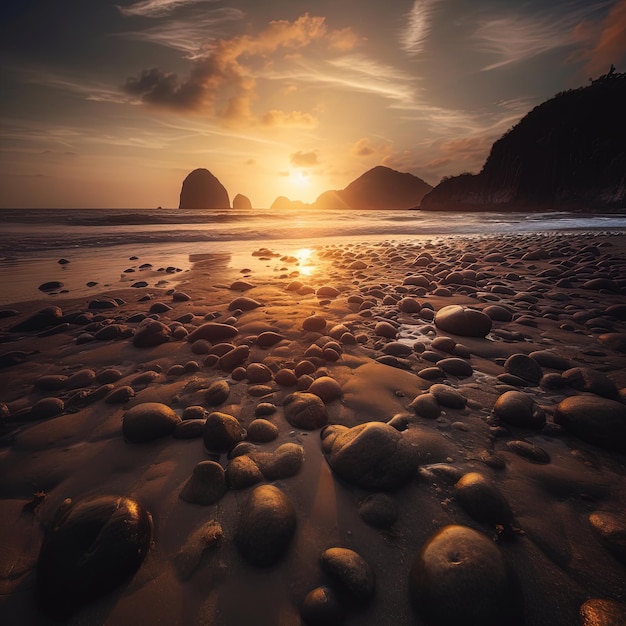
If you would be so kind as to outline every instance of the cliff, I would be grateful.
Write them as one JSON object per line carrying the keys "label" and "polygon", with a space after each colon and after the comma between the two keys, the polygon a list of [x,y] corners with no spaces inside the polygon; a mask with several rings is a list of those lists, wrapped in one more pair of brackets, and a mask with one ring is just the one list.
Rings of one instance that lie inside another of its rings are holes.
{"label": "cliff", "polygon": [[181,188],[179,208],[184,209],[219,209],[230,208],[230,203],[227,191],[217,178],[210,172],[206,169],[200,168],[191,172],[184,180]]}
{"label": "cliff", "polygon": [[423,198],[419,208],[427,210],[471,210],[626,209],[626,74],[616,73],[612,67],[610,72],[585,87],[563,92],[534,108],[516,125],[495,142],[479,175],[465,174],[445,179]]}

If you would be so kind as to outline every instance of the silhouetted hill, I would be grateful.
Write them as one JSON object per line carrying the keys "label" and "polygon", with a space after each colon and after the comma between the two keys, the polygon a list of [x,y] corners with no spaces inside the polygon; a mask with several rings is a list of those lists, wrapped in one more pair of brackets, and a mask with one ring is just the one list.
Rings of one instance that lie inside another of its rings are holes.
{"label": "silhouetted hill", "polygon": [[184,180],[181,188],[179,208],[184,209],[219,209],[230,208],[230,203],[228,193],[221,183],[211,172],[204,168],[200,168],[191,172]]}
{"label": "silhouetted hill", "polygon": [[532,110],[515,126],[494,143],[480,174],[464,174],[445,179],[423,198],[419,208],[429,210],[483,210],[608,209],[626,208],[626,74],[616,73],[612,67],[610,72],[584,87],[560,93]]}
{"label": "silhouetted hill", "polygon": [[313,205],[317,208],[343,208],[348,207],[356,209],[402,209],[415,207],[421,200],[425,194],[432,190],[432,186],[427,183],[420,178],[409,173],[402,173],[384,166],[376,166],[353,181],[342,191],[326,192],[319,197]]}

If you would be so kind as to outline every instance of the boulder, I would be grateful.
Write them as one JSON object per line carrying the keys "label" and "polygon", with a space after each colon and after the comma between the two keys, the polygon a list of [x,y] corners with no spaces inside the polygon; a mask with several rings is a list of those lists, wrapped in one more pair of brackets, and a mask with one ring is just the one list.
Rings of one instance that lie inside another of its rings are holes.
{"label": "boulder", "polygon": [[201,461],[194,468],[192,475],[184,486],[179,495],[181,499],[187,502],[206,506],[214,503],[221,499],[227,490],[225,471],[219,463],[212,461]]}
{"label": "boulder", "polygon": [[12,332],[25,332],[42,330],[58,323],[62,317],[62,310],[56,306],[49,306],[38,311],[21,322],[15,325],[11,329]]}
{"label": "boulder", "polygon": [[221,209],[230,208],[230,203],[228,194],[225,188],[211,172],[204,168],[199,168],[191,172],[184,180],[181,188],[179,208],[184,209]]}
{"label": "boulder", "polygon": [[375,593],[375,576],[374,571],[368,563],[356,552],[347,548],[335,547],[324,551],[320,558],[320,563],[324,572],[337,586],[359,602],[368,601]]}
{"label": "boulder", "polygon": [[500,549],[491,540],[481,533],[468,527],[451,525],[443,528],[428,540],[414,559],[409,574],[409,591],[411,600],[416,610],[429,626],[504,626],[518,626],[523,623],[522,599],[518,584]]}
{"label": "boulder", "polygon": [[273,485],[262,485],[255,488],[250,495],[247,501],[238,524],[235,535],[235,543],[239,551],[246,560],[253,565],[260,567],[266,567],[276,564],[284,555],[288,549],[296,529],[296,514],[293,505],[289,499],[283,492]]}
{"label": "boulder", "polygon": [[314,394],[305,392],[295,392],[285,398],[284,403],[285,416],[287,420],[293,427],[308,430],[314,430],[322,427],[326,425],[328,421],[328,414],[324,403],[320,397]]}
{"label": "boulder", "polygon": [[493,409],[494,414],[500,419],[506,423],[515,426],[527,428],[542,428],[546,421],[545,412],[536,402],[533,397],[521,391],[512,390],[504,393],[496,400]]}
{"label": "boulder", "polygon": [[122,428],[123,434],[127,441],[134,443],[140,443],[149,441],[170,435],[181,420],[174,410],[165,404],[154,402],[147,402],[138,404],[129,409],[124,415],[122,423]]}
{"label": "boulder", "polygon": [[40,605],[44,612],[53,618],[65,621],[80,607],[106,594],[130,578],[139,568],[151,545],[153,528],[151,516],[139,503],[129,498],[109,495],[102,495],[81,501],[75,504],[68,500],[63,503],[45,536],[37,564],[37,591]]}
{"label": "boulder", "polygon": [[442,308],[436,313],[434,320],[436,326],[443,331],[456,335],[481,338],[486,336],[490,332],[492,325],[491,318],[483,312],[457,305],[450,305]]}
{"label": "boulder", "polygon": [[225,413],[217,412],[212,412],[207,417],[203,436],[206,449],[210,451],[223,452],[227,452],[245,438],[246,431],[237,419],[233,416]]}

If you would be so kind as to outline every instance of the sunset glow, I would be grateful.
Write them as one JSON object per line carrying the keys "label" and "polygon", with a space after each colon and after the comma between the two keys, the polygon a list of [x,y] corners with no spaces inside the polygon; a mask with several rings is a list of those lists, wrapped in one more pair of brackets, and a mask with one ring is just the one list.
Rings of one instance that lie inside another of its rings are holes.
{"label": "sunset glow", "polygon": [[442,176],[480,170],[492,143],[534,106],[559,91],[585,84],[589,77],[606,72],[612,62],[622,70],[626,51],[626,1],[489,2],[453,3],[429,0],[358,4],[321,1],[314,5],[284,0],[267,4],[249,0],[133,0],[72,3],[63,0],[53,3],[25,3],[0,10],[0,57],[5,86],[1,103],[0,207],[43,206],[175,207],[184,175],[198,167],[206,167],[224,183],[230,195],[245,194],[255,207],[268,207],[279,194],[310,203],[325,190],[341,189],[365,171],[378,164],[417,175],[434,185]]}

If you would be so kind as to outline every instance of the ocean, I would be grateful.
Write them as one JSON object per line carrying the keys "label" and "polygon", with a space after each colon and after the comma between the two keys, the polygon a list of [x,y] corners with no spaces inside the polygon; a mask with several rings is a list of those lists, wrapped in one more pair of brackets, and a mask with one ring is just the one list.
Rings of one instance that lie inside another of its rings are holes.
{"label": "ocean", "polygon": [[[612,232],[626,230],[626,215],[553,212],[547,213],[455,213],[451,212],[328,210],[273,211],[269,209],[239,210],[188,210],[160,209],[0,209],[0,304],[42,297],[37,285],[50,280],[62,281],[70,295],[137,280],[140,275],[159,287],[172,284],[179,273],[190,268],[195,254],[228,254],[238,263],[256,247],[281,245],[281,252],[287,253],[298,248],[335,242],[392,240],[397,242],[446,236],[473,237],[535,233],[597,231]],[[142,259],[152,267],[140,270]],[[71,262],[64,265],[57,263],[62,258]]]}

